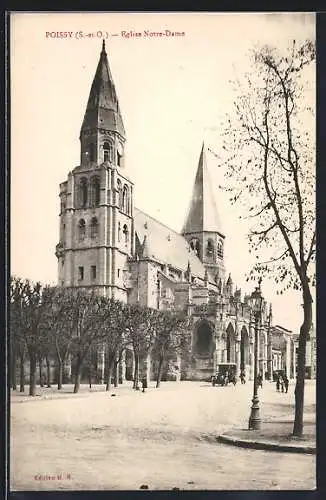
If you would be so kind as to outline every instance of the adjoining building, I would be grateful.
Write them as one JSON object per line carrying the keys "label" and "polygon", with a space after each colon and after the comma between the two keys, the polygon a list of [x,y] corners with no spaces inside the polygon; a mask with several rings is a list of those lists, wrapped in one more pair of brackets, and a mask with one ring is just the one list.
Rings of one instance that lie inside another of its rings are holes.
{"label": "adjoining building", "polygon": [[[59,285],[94,290],[107,297],[113,297],[126,303],[136,303],[158,309],[185,308],[193,319],[191,354],[186,362],[177,356],[166,365],[166,377],[174,380],[185,379],[198,380],[210,378],[220,362],[235,362],[238,372],[245,370],[249,379],[253,377],[254,320],[250,296],[241,297],[241,291],[234,286],[231,275],[227,275],[224,262],[225,252],[225,237],[218,211],[207,164],[204,143],[201,150],[187,217],[180,234],[134,206],[134,184],[128,173],[125,155],[126,134],[104,42],[91,88],[80,133],[80,164],[71,170],[66,181],[60,184],[60,240],[56,248]],[[271,328],[271,308],[264,302],[262,324],[259,336],[259,368],[263,375],[267,374],[271,379],[277,348],[272,338],[272,331],[277,337],[279,331]],[[132,370],[133,354],[128,349],[120,367],[122,380]],[[155,376],[155,360],[143,361],[149,377]],[[100,367],[104,374],[103,356]],[[293,375],[287,361],[287,370]]]}

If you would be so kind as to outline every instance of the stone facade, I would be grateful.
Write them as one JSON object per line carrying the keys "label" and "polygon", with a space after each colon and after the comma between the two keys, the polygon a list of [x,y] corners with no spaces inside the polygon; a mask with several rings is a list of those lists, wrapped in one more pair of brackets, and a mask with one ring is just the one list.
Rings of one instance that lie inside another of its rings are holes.
{"label": "stone facade", "polygon": [[[134,207],[134,186],[127,174],[124,153],[126,137],[116,92],[103,41],[103,46],[90,94],[80,134],[81,152],[80,164],[69,173],[67,181],[60,184],[60,240],[56,248],[59,285],[92,289],[105,296],[158,309],[186,308],[193,321],[192,347],[187,359],[172,359],[168,361],[164,378],[173,380],[188,379],[197,380],[208,379],[214,374],[219,363],[227,362],[236,363],[238,375],[242,368],[250,379],[253,375],[254,325],[251,300],[249,296],[241,297],[241,291],[234,288],[231,276],[226,277],[224,258],[225,235],[222,230],[206,162],[204,144],[201,151],[187,218],[181,235]],[[271,340],[271,315],[265,302],[259,336],[259,368],[262,374],[271,374],[272,361]],[[120,379],[130,378],[134,364],[132,353],[127,351],[120,370]],[[143,373],[149,378],[155,375],[155,360],[145,359],[142,364]],[[104,358],[100,355],[99,371],[104,374]]]}

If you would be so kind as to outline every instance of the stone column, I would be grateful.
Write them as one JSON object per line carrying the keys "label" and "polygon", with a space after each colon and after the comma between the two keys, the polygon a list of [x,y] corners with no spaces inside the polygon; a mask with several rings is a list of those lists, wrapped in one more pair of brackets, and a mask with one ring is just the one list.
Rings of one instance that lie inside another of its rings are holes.
{"label": "stone column", "polygon": [[68,355],[68,357],[64,364],[63,371],[63,380],[65,380],[66,379],[69,383],[71,380],[72,372],[71,355]]}
{"label": "stone column", "polygon": [[250,367],[249,372],[249,380],[253,380],[254,374],[254,345],[255,344],[251,343],[249,345],[249,363]]}
{"label": "stone column", "polygon": [[174,359],[168,361],[167,381],[175,381],[179,382],[181,378],[181,357],[180,355],[176,355]]}
{"label": "stone column", "polygon": [[264,351],[263,371],[263,378],[265,381],[265,375],[267,371],[267,367],[268,353],[268,345],[267,343],[268,341],[266,333],[265,334]]}
{"label": "stone column", "polygon": [[273,369],[272,350],[272,339],[270,338],[270,334],[268,335],[267,354],[267,366],[268,376],[270,381],[273,381]]}
{"label": "stone column", "polygon": [[105,352],[104,347],[100,347],[97,353],[97,372],[99,383],[99,384],[103,384],[104,382],[105,361]]}
{"label": "stone column", "polygon": [[125,382],[126,370],[126,362],[125,351],[123,351],[120,362],[119,361],[118,371],[118,375],[119,383],[121,384]]}
{"label": "stone column", "polygon": [[290,369],[291,357],[291,353],[290,344],[288,338],[286,338],[286,346],[285,357],[285,361],[286,367],[285,365],[286,371],[286,375],[289,380],[290,376]]}
{"label": "stone column", "polygon": [[147,353],[140,361],[140,382],[141,380],[141,379],[146,377],[147,382],[147,386],[149,384],[150,380],[150,373],[151,361],[151,357],[150,353]]}
{"label": "stone column", "polygon": [[214,374],[216,373],[218,366],[222,361],[221,362],[222,356],[221,345],[221,341],[220,337],[216,337],[216,347],[214,359],[214,364],[213,368],[214,370]]}
{"label": "stone column", "polygon": [[240,348],[240,342],[236,341],[235,347],[236,351],[235,353],[236,367],[236,376],[239,376],[240,374],[241,355]]}

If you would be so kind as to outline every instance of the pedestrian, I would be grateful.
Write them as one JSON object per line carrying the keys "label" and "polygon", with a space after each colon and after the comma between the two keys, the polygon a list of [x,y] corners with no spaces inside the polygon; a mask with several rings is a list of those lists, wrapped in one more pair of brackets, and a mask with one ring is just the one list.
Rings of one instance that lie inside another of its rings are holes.
{"label": "pedestrian", "polygon": [[289,381],[289,380],[286,374],[284,376],[284,383],[285,393],[288,393]]}
{"label": "pedestrian", "polygon": [[279,393],[280,387],[280,380],[279,375],[277,375],[276,380],[276,389]]}
{"label": "pedestrian", "polygon": [[281,374],[279,378],[280,387],[282,394],[284,391],[284,380]]}
{"label": "pedestrian", "polygon": [[145,393],[145,391],[147,388],[147,378],[145,377],[143,377],[142,382],[142,392]]}
{"label": "pedestrian", "polygon": [[240,374],[241,384],[245,384],[246,382],[246,378],[245,371],[242,370]]}
{"label": "pedestrian", "polygon": [[257,384],[259,388],[259,385],[262,389],[263,385],[263,378],[260,372],[257,376]]}

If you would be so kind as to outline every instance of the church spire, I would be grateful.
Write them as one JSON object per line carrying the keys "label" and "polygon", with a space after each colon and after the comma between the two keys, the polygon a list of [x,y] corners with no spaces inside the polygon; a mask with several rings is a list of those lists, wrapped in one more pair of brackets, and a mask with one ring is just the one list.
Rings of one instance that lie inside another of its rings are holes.
{"label": "church spire", "polygon": [[83,135],[99,129],[119,134],[124,140],[125,132],[116,91],[108,61],[105,45],[105,41],[103,39],[101,53],[91,88],[82,126],[81,131],[81,139]]}
{"label": "church spire", "polygon": [[196,175],[191,199],[186,220],[181,234],[186,234],[200,232],[211,232],[218,233],[223,236],[221,224],[217,209],[208,169],[207,167],[205,146],[203,142]]}

